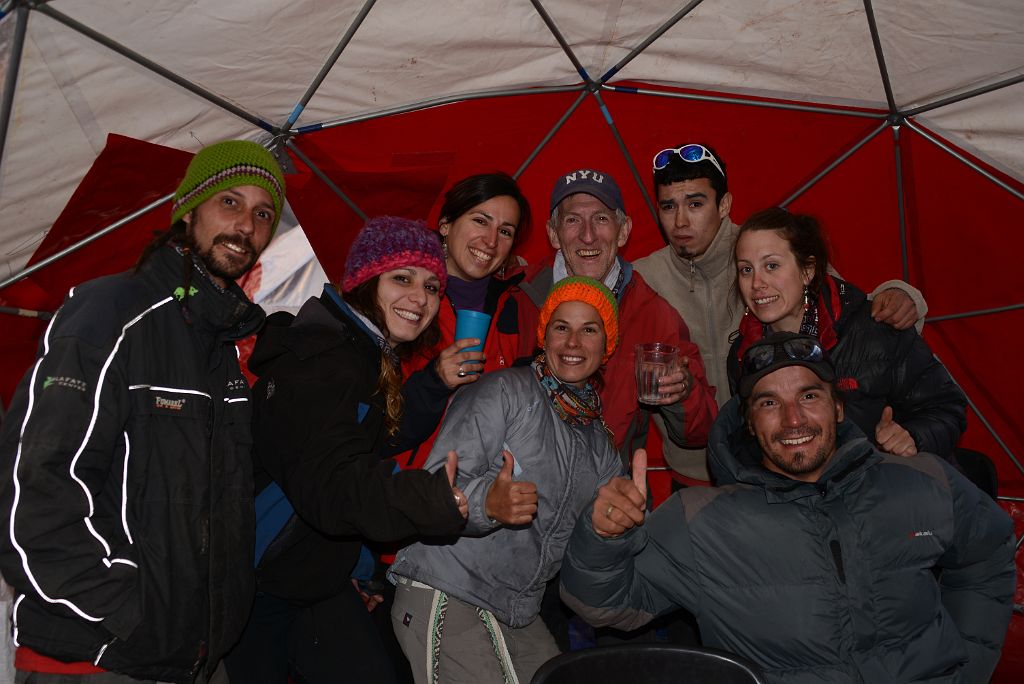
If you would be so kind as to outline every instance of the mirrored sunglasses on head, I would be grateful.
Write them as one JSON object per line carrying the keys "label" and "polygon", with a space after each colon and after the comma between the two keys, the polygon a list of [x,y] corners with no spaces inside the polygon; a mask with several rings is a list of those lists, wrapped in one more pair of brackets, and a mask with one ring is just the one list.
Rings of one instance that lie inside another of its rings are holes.
{"label": "mirrored sunglasses on head", "polygon": [[823,348],[818,341],[810,337],[798,337],[779,342],[759,342],[751,346],[744,355],[743,362],[743,374],[755,373],[766,368],[780,358],[787,358],[795,361],[816,362],[822,362],[825,357]]}
{"label": "mirrored sunglasses on head", "polygon": [[673,158],[677,157],[688,163],[697,163],[703,161],[710,161],[724,178],[725,174],[720,164],[713,154],[705,146],[698,144],[687,144],[680,147],[664,149],[655,155],[653,161],[653,167],[655,171],[663,169],[669,165]]}

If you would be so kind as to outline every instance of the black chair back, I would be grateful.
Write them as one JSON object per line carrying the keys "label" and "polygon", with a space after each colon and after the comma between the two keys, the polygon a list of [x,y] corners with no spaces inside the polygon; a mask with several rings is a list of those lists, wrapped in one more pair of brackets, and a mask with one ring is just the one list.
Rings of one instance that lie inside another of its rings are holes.
{"label": "black chair back", "polygon": [[764,684],[766,680],[754,664],[743,658],[716,650],[671,645],[646,643],[587,649],[564,653],[546,662],[533,677],[530,684],[757,684]]}

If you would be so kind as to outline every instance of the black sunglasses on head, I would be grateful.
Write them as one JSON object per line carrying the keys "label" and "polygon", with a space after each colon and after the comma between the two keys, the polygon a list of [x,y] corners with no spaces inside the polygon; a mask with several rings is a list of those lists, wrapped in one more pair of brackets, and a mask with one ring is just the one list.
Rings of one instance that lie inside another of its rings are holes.
{"label": "black sunglasses on head", "polygon": [[784,357],[795,361],[816,362],[824,362],[824,350],[819,341],[809,337],[798,337],[779,342],[772,342],[764,341],[756,343],[747,350],[743,358],[743,376],[758,372],[768,367],[778,359]]}

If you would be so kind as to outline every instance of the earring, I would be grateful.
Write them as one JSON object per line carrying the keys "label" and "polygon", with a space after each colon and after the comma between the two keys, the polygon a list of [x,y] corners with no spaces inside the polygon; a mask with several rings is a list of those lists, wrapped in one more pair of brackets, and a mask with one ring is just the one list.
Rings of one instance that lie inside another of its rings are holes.
{"label": "earring", "polygon": [[446,236],[442,234],[440,237],[442,249],[446,260],[448,257],[448,249],[447,245]]}
{"label": "earring", "polygon": [[804,311],[807,311],[809,308],[809,288],[805,284],[803,291],[803,299]]}

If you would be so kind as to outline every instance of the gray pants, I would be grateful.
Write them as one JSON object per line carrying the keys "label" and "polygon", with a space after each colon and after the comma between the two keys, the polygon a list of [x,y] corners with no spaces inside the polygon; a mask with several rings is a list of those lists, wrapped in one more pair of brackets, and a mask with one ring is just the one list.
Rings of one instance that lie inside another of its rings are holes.
{"label": "gray pants", "polygon": [[[479,684],[500,683],[504,681],[501,666],[490,635],[476,608],[453,597],[449,597],[440,644],[439,666],[437,682],[447,684]],[[435,590],[413,585],[403,578],[397,586],[391,616],[396,636],[411,666],[416,684],[430,683],[428,653],[432,624],[431,615]],[[546,661],[560,653],[552,636],[539,618],[525,627],[515,628],[493,621],[500,631],[520,684],[528,684],[536,670]]]}

